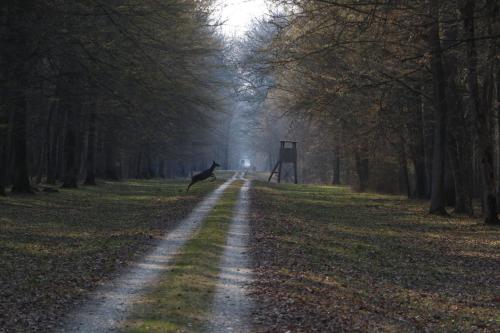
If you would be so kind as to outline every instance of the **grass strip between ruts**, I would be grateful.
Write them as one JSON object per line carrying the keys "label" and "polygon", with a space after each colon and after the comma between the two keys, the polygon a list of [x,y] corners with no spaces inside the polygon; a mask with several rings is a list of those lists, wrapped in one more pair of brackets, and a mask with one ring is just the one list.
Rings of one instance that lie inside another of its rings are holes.
{"label": "grass strip between ruts", "polygon": [[199,231],[186,243],[181,252],[174,260],[170,270],[162,276],[157,284],[138,302],[134,306],[128,320],[124,323],[123,331],[132,333],[147,332],[202,332],[206,327],[212,301],[218,278],[220,261],[222,256],[227,234],[233,215],[235,205],[242,182],[236,180],[223,194],[214,208],[203,223]]}

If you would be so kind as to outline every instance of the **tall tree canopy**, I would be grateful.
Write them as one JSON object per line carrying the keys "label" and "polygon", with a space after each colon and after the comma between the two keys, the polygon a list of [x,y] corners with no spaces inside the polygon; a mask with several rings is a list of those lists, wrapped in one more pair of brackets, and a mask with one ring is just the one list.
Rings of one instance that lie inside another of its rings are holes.
{"label": "tall tree canopy", "polygon": [[206,145],[214,145],[223,140],[217,131],[220,120],[228,117],[224,96],[228,90],[228,70],[223,54],[223,42],[210,17],[212,5],[210,1],[192,1],[188,0],[60,1],[5,1],[0,4],[2,25],[0,32],[2,53],[0,62],[1,76],[0,142],[1,162],[0,185],[12,185],[12,192],[31,192],[33,181],[53,184],[60,179],[65,187],[76,187],[81,178],[88,184],[95,184],[96,174],[115,180],[123,176],[146,177],[182,174],[201,166],[193,164],[194,159],[206,163],[209,159],[197,143],[200,139]]}
{"label": "tall tree canopy", "polygon": [[[242,65],[252,73],[246,76],[256,88],[271,73],[273,80],[272,88],[267,94],[267,102],[289,115],[294,114],[294,131],[308,157],[303,162],[304,177],[324,175],[333,167],[333,182],[339,184],[341,173],[344,182],[355,184],[360,190],[371,189],[404,192],[411,196],[430,198],[430,213],[446,214],[445,205],[453,204],[457,213],[473,213],[472,197],[481,198],[486,223],[497,223],[497,190],[500,171],[499,154],[499,98],[500,67],[498,48],[500,34],[499,3],[494,0],[475,1],[453,0],[399,1],[354,1],[292,0],[274,2],[279,10],[264,25],[275,27],[273,36],[262,44],[255,44],[265,29],[248,34],[245,44],[256,54],[266,54],[265,66],[257,66],[264,58],[247,58]],[[299,126],[297,119],[304,119]]]}

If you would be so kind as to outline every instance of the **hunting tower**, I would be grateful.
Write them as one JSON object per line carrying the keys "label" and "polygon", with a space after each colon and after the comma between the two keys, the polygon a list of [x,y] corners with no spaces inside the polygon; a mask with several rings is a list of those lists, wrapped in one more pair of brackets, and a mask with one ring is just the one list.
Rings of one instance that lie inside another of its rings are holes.
{"label": "hunting tower", "polygon": [[272,171],[269,177],[268,182],[270,182],[272,177],[276,172],[277,176],[277,181],[279,184],[281,180],[282,170],[282,165],[285,163],[293,163],[294,179],[294,183],[297,184],[297,142],[293,141],[280,141],[279,159]]}

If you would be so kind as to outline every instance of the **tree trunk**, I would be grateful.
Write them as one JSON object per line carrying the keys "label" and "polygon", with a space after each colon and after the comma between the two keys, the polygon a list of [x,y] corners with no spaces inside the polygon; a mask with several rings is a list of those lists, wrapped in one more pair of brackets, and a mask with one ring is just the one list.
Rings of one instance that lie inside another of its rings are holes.
{"label": "tree trunk", "polygon": [[78,166],[77,149],[78,149],[76,124],[77,120],[76,110],[74,105],[73,106],[71,102],[61,105],[66,108],[67,112],[67,125],[64,146],[64,163],[65,161],[63,183],[62,187],[69,188],[78,188]]}
{"label": "tree trunk", "polygon": [[432,172],[430,214],[446,215],[445,202],[445,160],[446,138],[447,107],[446,94],[446,79],[442,61],[442,54],[439,29],[439,9],[440,5],[438,0],[431,0],[430,13],[435,19],[430,28],[430,42],[432,50],[432,79],[434,88],[435,108],[435,118],[433,147]]}
{"label": "tree trunk", "polygon": [[86,174],[85,185],[96,185],[96,180],[95,182],[96,174],[95,154],[96,152],[96,124],[97,120],[96,105],[91,105],[91,110],[89,118],[88,140],[87,147]]}
{"label": "tree trunk", "polygon": [[63,177],[65,161],[64,160],[65,155],[64,152],[64,147],[66,139],[66,133],[65,129],[67,128],[68,118],[68,113],[66,108],[60,106],[61,120],[59,130],[60,133],[57,142],[57,156],[55,160],[56,162],[55,167],[56,165],[55,172],[55,180],[59,180]]}
{"label": "tree trunk", "polygon": [[14,92],[15,96],[12,96],[14,113],[13,122],[13,130],[12,135],[13,135],[14,165],[14,178],[12,192],[19,193],[31,193],[32,191],[29,179],[27,160],[27,144],[26,140],[27,110],[27,106],[25,93],[22,90],[22,86]]}
{"label": "tree trunk", "polygon": [[420,98],[415,100],[413,105],[408,105],[408,108],[415,108],[415,113],[412,118],[412,122],[414,123],[413,143],[410,147],[409,153],[409,157],[414,167],[414,179],[415,187],[414,196],[421,199],[428,198],[428,188],[427,165],[426,163],[427,159],[427,147],[432,145],[426,145],[427,136],[426,133],[426,123],[423,121],[427,119],[424,115],[424,105],[423,101],[424,97],[420,96]]}
{"label": "tree trunk", "polygon": [[360,156],[360,152],[355,154],[355,159],[356,169],[358,177],[359,183],[359,191],[363,192],[367,190],[369,178],[369,160],[366,158]]}
{"label": "tree trunk", "polygon": [[399,189],[400,193],[405,193],[409,199],[411,196],[411,192],[409,179],[409,175],[407,161],[406,150],[405,145],[403,140],[401,140],[401,145],[399,153]]}
{"label": "tree trunk", "polygon": [[332,184],[335,185],[339,185],[341,184],[340,179],[340,165],[341,163],[339,149],[340,148],[336,147],[333,158],[333,175]]}
{"label": "tree trunk", "polygon": [[36,177],[35,184],[39,184],[42,182],[42,178],[44,173],[44,168],[45,162],[44,160],[46,147],[44,143],[40,148],[37,165]]}
{"label": "tree trunk", "polygon": [[145,179],[150,179],[155,177],[155,169],[153,166],[154,162],[151,156],[151,153],[147,153],[146,156],[146,168],[144,176]]}
{"label": "tree trunk", "polygon": [[135,178],[141,178],[142,162],[142,155],[143,155],[142,151],[138,153],[137,161],[135,171]]}
{"label": "tree trunk", "polygon": [[104,146],[104,155],[105,164],[104,175],[105,179],[116,181],[119,180],[118,170],[117,166],[116,157],[116,150],[114,146],[114,138],[112,134],[108,132],[105,139]]}
{"label": "tree trunk", "polygon": [[6,24],[9,28],[4,39],[6,43],[4,44],[6,51],[2,50],[4,57],[5,64],[8,64],[7,76],[10,81],[6,91],[6,105],[12,108],[12,125],[11,138],[14,161],[14,172],[12,192],[23,193],[31,193],[32,190],[29,179],[29,172],[27,154],[27,92],[29,79],[28,75],[29,71],[26,55],[29,52],[31,39],[29,27],[27,24],[26,19],[33,5],[32,1],[9,2],[6,13],[7,17]]}
{"label": "tree trunk", "polygon": [[499,222],[497,215],[496,180],[495,173],[493,141],[491,135],[491,126],[488,118],[487,105],[481,102],[479,90],[477,67],[477,52],[474,38],[475,38],[474,16],[475,10],[475,0],[467,0],[462,11],[464,16],[464,29],[466,36],[467,44],[467,63],[468,73],[467,75],[468,87],[472,101],[472,112],[474,119],[475,131],[477,139],[480,157],[484,196],[485,200],[484,219],[486,223],[493,224],[498,224]]}
{"label": "tree trunk", "polygon": [[500,207],[500,60],[497,60],[496,63],[497,68],[496,75],[496,85],[497,89],[496,94],[497,101],[496,99],[497,106],[496,110],[497,122],[497,146],[498,152],[497,175],[497,207]]}
{"label": "tree trunk", "polygon": [[48,124],[47,129],[47,138],[48,142],[47,157],[47,168],[46,183],[54,185],[56,183],[57,169],[58,145],[59,139],[61,135],[59,133],[62,128],[64,114],[59,107],[59,103],[57,103],[57,107],[55,107],[54,112],[55,122],[54,126],[50,123]]}
{"label": "tree trunk", "polygon": [[415,186],[415,190],[414,194],[416,198],[422,199],[427,198],[427,191],[426,187],[427,183],[425,166],[425,162],[422,159],[418,158],[414,158],[416,159],[412,159],[412,161],[415,171],[414,176]]}
{"label": "tree trunk", "polygon": [[159,177],[161,178],[165,178],[165,162],[164,158],[161,157],[159,162],[158,173]]}
{"label": "tree trunk", "polygon": [[[46,124],[45,140],[44,144],[45,150],[45,155],[46,153],[45,159],[46,183],[49,183],[49,175],[51,176],[55,173],[51,170],[53,162],[52,157],[53,159],[53,153],[52,151],[54,148],[53,136],[55,136],[53,129],[53,121],[54,117],[57,113],[58,102],[54,101],[49,108],[49,112]],[[50,177],[54,184],[55,182],[54,177]]]}
{"label": "tree trunk", "polygon": [[0,130],[1,139],[0,144],[0,196],[4,196],[5,195],[6,177],[6,167],[7,163],[6,158],[6,150],[5,135],[2,130],[1,132]]}
{"label": "tree trunk", "polygon": [[[457,85],[458,77],[458,70],[457,65],[459,61],[457,57],[453,52],[444,57],[446,65],[445,67],[448,78],[447,102],[449,115],[447,121],[447,139],[448,143],[447,148],[447,164],[451,169],[452,182],[454,190],[453,197],[454,213],[473,215],[472,199],[468,179],[471,171],[468,165],[470,158],[467,147],[472,143],[469,139],[469,124],[467,115],[464,111],[462,94],[460,94],[461,88]],[[450,47],[450,44],[458,38],[457,26],[453,26],[446,31],[443,44],[446,47]]]}
{"label": "tree trunk", "polygon": [[[433,138],[434,134],[434,116],[432,108],[428,107],[424,96],[421,96],[420,101],[421,114],[423,146],[423,154],[425,170],[425,177],[426,181],[425,188],[425,198],[430,198],[431,194],[432,182],[432,160],[434,140]],[[422,92],[425,87],[421,87]]]}
{"label": "tree trunk", "polygon": [[[7,136],[8,118],[6,113],[0,113],[0,194],[1,196],[5,195],[6,180],[7,173],[8,159],[7,155],[8,147]],[[5,99],[3,98],[0,103],[5,103]],[[0,112],[4,112],[7,110],[1,110],[0,108]],[[4,97],[2,93],[1,98]]]}
{"label": "tree trunk", "polygon": [[452,170],[455,190],[455,205],[454,212],[458,214],[465,214],[472,215],[473,213],[472,201],[467,184],[467,180],[466,179],[468,176],[465,171],[464,167],[464,160],[460,159],[457,144],[455,144],[453,148],[451,145],[448,151],[449,162]]}
{"label": "tree trunk", "polygon": [[80,152],[79,135],[81,101],[79,100],[77,90],[79,86],[79,79],[78,74],[70,64],[66,63],[63,72],[67,74],[68,80],[59,82],[58,93],[60,94],[61,106],[66,112],[64,147],[63,149],[64,169],[63,183],[61,187],[68,188],[77,188],[80,164],[80,160],[79,156]]}

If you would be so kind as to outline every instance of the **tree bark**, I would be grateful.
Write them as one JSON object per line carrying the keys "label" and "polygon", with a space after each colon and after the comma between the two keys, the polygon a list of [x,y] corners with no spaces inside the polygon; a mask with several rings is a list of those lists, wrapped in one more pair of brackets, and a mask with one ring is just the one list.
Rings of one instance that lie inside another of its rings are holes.
{"label": "tree bark", "polygon": [[96,180],[95,182],[96,174],[95,154],[96,152],[96,124],[97,120],[96,105],[91,105],[91,109],[89,117],[89,124],[88,135],[86,167],[86,178],[84,184],[87,185],[96,185]]}
{"label": "tree bark", "polygon": [[358,177],[359,183],[359,191],[363,192],[367,190],[369,179],[369,159],[364,157],[360,157],[360,153],[356,153],[355,155],[355,159],[356,169]]}
{"label": "tree bark", "polygon": [[468,87],[472,101],[471,105],[474,118],[474,125],[480,156],[484,196],[485,201],[484,218],[485,223],[492,224],[499,224],[497,213],[496,182],[494,162],[494,154],[493,143],[491,135],[491,126],[488,118],[487,105],[480,100],[477,67],[477,53],[475,41],[475,25],[474,21],[475,5],[475,0],[467,0],[462,10],[464,18],[464,30],[466,35],[467,63],[468,73],[467,75]]}
{"label": "tree bark", "polygon": [[53,129],[53,125],[54,119],[57,115],[58,101],[53,101],[49,110],[49,114],[47,119],[45,137],[45,152],[46,156],[45,159],[46,183],[51,184],[55,183],[55,178],[51,176],[56,174],[53,170],[53,151],[55,148],[53,137],[56,136]]}
{"label": "tree bark", "polygon": [[466,161],[460,159],[457,145],[456,142],[453,148],[450,142],[450,147],[448,151],[449,162],[452,170],[454,183],[455,193],[455,203],[454,212],[460,214],[464,214],[473,215],[473,210],[472,201],[466,179],[467,175],[464,169],[464,165]]}
{"label": "tree bark", "polygon": [[[421,96],[420,101],[420,105],[422,128],[423,159],[425,170],[425,198],[430,198],[431,194],[432,182],[432,160],[434,140],[433,138],[434,134],[434,119],[435,115],[433,114],[432,109],[428,107],[424,96]],[[420,87],[421,91],[423,91],[425,87]]]}
{"label": "tree bark", "polygon": [[155,169],[153,166],[154,163],[150,153],[146,153],[146,168],[144,171],[144,178],[146,179],[150,179],[155,177]]}
{"label": "tree bark", "polygon": [[65,157],[64,150],[64,146],[66,138],[66,132],[65,130],[67,126],[68,120],[68,113],[66,108],[61,107],[59,108],[60,118],[60,122],[58,128],[58,136],[56,144],[56,153],[57,155],[55,159],[55,171],[54,180],[60,180],[64,173],[64,167],[65,163],[64,159]]}
{"label": "tree bark", "polygon": [[445,207],[445,162],[447,110],[446,91],[446,79],[442,61],[442,53],[439,29],[439,10],[440,4],[438,0],[430,0],[430,14],[435,18],[431,25],[430,32],[430,42],[432,50],[432,79],[434,88],[435,110],[434,140],[433,145],[432,174],[431,191],[430,214],[447,215]]}
{"label": "tree bark", "polygon": [[403,140],[401,140],[401,146],[399,150],[399,166],[400,164],[399,172],[399,189],[401,193],[405,193],[409,199],[411,196],[411,191],[409,179],[409,175],[407,162],[407,158],[405,144]]}
{"label": "tree bark", "polygon": [[424,115],[424,103],[423,101],[424,97],[420,96],[414,101],[414,105],[408,105],[409,108],[415,107],[415,113],[412,119],[415,130],[413,136],[414,139],[409,151],[410,155],[409,157],[414,167],[414,177],[415,187],[414,196],[421,199],[425,198],[429,198],[427,160],[428,153],[427,152],[427,147],[432,146],[431,144],[426,144],[427,137],[426,132],[426,118]]}
{"label": "tree bark", "polygon": [[105,164],[104,175],[105,179],[116,181],[120,179],[118,173],[118,169],[116,163],[116,151],[115,147],[114,138],[112,134],[108,132],[105,139],[104,146],[104,155]]}
{"label": "tree bark", "polygon": [[7,105],[12,108],[12,126],[11,139],[14,158],[14,175],[12,192],[23,193],[31,193],[32,189],[29,179],[29,172],[27,154],[27,140],[26,136],[27,124],[27,96],[29,64],[26,58],[26,54],[30,48],[30,31],[26,21],[33,4],[30,0],[20,2],[9,2],[7,12],[7,25],[10,30],[7,34],[6,43],[6,49],[4,62],[13,68],[7,70],[10,83],[6,91]]}
{"label": "tree bark", "polygon": [[140,152],[139,153],[137,159],[135,171],[135,178],[141,178],[142,162],[142,155],[143,155],[142,151]]}
{"label": "tree bark", "polygon": [[500,207],[500,60],[497,60],[496,63],[497,68],[496,75],[496,85],[497,89],[496,94],[496,99],[497,106],[496,110],[497,124],[497,146],[498,152],[497,175],[497,207]]}
{"label": "tree bark", "polygon": [[5,194],[6,178],[6,168],[7,164],[6,157],[6,152],[5,133],[2,132],[4,131],[0,131],[1,138],[0,147],[0,196],[4,196]]}
{"label": "tree bark", "polygon": [[[0,193],[1,196],[5,195],[6,180],[7,173],[8,159],[7,155],[8,149],[7,135],[8,131],[7,132],[8,124],[8,118],[6,110],[0,110]],[[4,91],[3,90],[0,96],[1,98],[0,103],[5,103]],[[1,112],[6,112],[2,114]]]}
{"label": "tree bark", "polygon": [[65,163],[64,172],[63,183],[62,187],[69,188],[78,188],[78,172],[77,149],[78,149],[77,138],[76,122],[77,120],[76,111],[71,103],[66,103],[68,104],[62,106],[67,108],[67,116],[68,114],[66,132],[64,146],[64,159]]}
{"label": "tree bark", "polygon": [[47,131],[49,146],[47,153],[47,167],[46,183],[54,185],[56,182],[57,178],[59,147],[59,141],[61,137],[60,133],[63,127],[64,119],[64,112],[60,112],[59,103],[57,103],[57,106],[54,111],[55,122],[53,126],[49,124]]}
{"label": "tree bark", "polygon": [[158,174],[160,178],[165,178],[165,162],[164,158],[160,157],[159,165],[158,170]]}
{"label": "tree bark", "polygon": [[340,167],[341,161],[340,156],[339,147],[336,147],[333,154],[333,175],[332,184],[335,185],[339,185],[341,184],[340,177]]}
{"label": "tree bark", "polygon": [[32,191],[29,179],[27,160],[26,126],[27,122],[27,111],[26,98],[23,92],[19,91],[23,88],[21,88],[16,92],[18,95],[14,97],[14,105],[13,132],[14,164],[14,178],[12,192],[19,193],[31,193]]}
{"label": "tree bark", "polygon": [[[446,61],[446,72],[448,75],[447,85],[448,83],[447,98],[449,116],[447,122],[448,129],[447,132],[447,164],[451,169],[451,175],[453,179],[454,196],[453,200],[455,213],[473,215],[472,196],[468,179],[471,172],[468,161],[471,162],[470,150],[466,148],[471,144],[469,132],[470,124],[467,115],[464,111],[463,98],[459,91],[462,90],[457,83],[458,79],[458,69],[457,65],[459,61],[457,57],[453,52],[443,57]],[[457,40],[458,36],[457,27],[453,26],[446,31],[444,46],[449,47],[452,41]]]}
{"label": "tree bark", "polygon": [[78,178],[80,165],[79,160],[79,148],[80,148],[78,135],[79,131],[80,120],[79,118],[81,103],[77,96],[78,82],[78,73],[76,73],[74,68],[68,63],[64,67],[63,73],[67,74],[68,80],[60,82],[59,92],[61,101],[61,107],[66,111],[65,131],[64,146],[63,150],[64,156],[64,174],[62,187],[67,188],[78,188]]}

